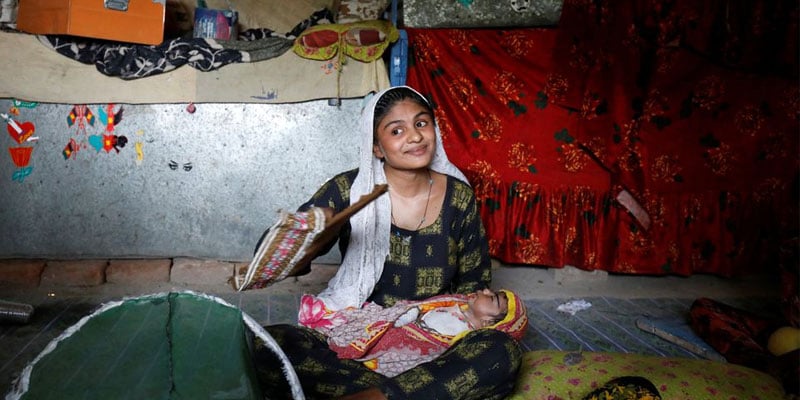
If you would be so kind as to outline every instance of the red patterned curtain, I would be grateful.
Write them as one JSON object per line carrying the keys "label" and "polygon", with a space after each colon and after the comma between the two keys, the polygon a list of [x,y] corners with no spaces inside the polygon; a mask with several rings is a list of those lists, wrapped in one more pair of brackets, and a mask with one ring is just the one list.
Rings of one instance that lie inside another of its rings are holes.
{"label": "red patterned curtain", "polygon": [[[433,100],[449,157],[466,173],[477,193],[493,256],[508,263],[554,266],[572,265],[587,270],[656,275],[706,273],[730,276],[767,267],[773,260],[779,242],[797,234],[798,121],[800,110],[797,75],[797,41],[773,45],[768,65],[759,61],[758,47],[749,45],[755,34],[745,29],[744,12],[738,8],[736,30],[716,20],[731,15],[731,2],[717,2],[717,14],[705,8],[714,2],[602,2],[566,1],[559,28],[498,30],[480,29],[409,30],[410,52],[408,82]],[[783,22],[779,27],[762,23],[759,35],[773,37],[798,33],[796,19],[786,18],[786,9],[772,5],[757,18]],[[615,198],[624,188],[630,192],[649,214],[651,225],[646,230]],[[719,26],[728,27],[728,36],[716,32]]]}

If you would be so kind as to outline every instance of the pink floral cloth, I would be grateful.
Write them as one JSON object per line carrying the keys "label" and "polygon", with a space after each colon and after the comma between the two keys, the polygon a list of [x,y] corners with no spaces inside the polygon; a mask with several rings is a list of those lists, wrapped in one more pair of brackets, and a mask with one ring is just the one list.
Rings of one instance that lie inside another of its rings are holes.
{"label": "pink floral cloth", "polygon": [[323,302],[312,295],[304,295],[301,299],[300,309],[298,319],[301,325],[317,330],[326,336],[330,347],[341,358],[363,361],[366,366],[386,376],[394,376],[422,363],[435,359],[470,330],[454,335],[445,335],[424,327],[416,322],[416,316],[431,310],[449,307],[467,307],[467,295],[440,295],[421,301],[413,301],[401,302],[392,307],[385,308],[370,302],[366,303],[360,308],[349,308],[335,312],[326,309]]}
{"label": "pink floral cloth", "polygon": [[[329,346],[341,358],[362,361],[368,367],[390,378],[422,363],[435,359],[474,328],[470,327],[463,312],[468,306],[469,295],[455,294],[445,294],[418,301],[401,301],[391,307],[384,308],[368,301],[359,308],[351,307],[335,312],[327,308],[322,300],[312,295],[302,295],[298,318],[299,324],[323,333],[328,339]],[[528,322],[527,311],[522,299],[511,291],[502,290],[508,300],[508,312],[502,320],[484,329],[496,329],[507,333],[516,340],[521,340],[526,331]],[[436,327],[427,326],[420,317],[436,310],[438,317],[448,316],[438,321],[450,321],[435,323]]]}

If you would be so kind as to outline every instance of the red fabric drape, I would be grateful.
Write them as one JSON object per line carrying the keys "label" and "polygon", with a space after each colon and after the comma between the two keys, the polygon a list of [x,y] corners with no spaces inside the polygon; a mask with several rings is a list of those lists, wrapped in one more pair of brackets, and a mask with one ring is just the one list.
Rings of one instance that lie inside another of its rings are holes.
{"label": "red fabric drape", "polygon": [[[669,3],[669,10],[643,2],[605,4],[597,2],[566,1],[559,28],[498,30],[474,29],[408,30],[410,47],[408,82],[433,100],[449,157],[467,174],[478,195],[492,255],[505,262],[560,267],[566,265],[624,273],[685,275],[707,273],[729,276],[765,267],[781,239],[797,233],[798,114],[800,106],[796,76],[769,74],[758,68],[734,68],[675,40],[673,36],[686,37],[688,23],[679,30],[673,22],[687,19],[676,11],[683,2]],[[651,216],[652,226],[646,231],[613,199],[622,187],[629,189]],[[610,173],[586,155],[578,146],[590,148]]]}

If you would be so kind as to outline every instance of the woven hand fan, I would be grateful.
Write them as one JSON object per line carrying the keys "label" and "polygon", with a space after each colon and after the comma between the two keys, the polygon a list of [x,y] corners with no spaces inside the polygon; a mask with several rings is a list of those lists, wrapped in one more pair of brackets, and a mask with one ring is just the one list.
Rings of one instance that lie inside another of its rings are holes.
{"label": "woven hand fan", "polygon": [[321,248],[336,236],[343,225],[358,211],[387,191],[388,184],[376,185],[372,192],[363,196],[356,202],[335,215],[327,221],[322,208],[314,207],[304,212],[289,213],[282,212],[276,223],[269,228],[267,235],[261,243],[247,269],[236,273],[233,280],[234,288],[238,291],[263,288],[294,274],[313,259]]}

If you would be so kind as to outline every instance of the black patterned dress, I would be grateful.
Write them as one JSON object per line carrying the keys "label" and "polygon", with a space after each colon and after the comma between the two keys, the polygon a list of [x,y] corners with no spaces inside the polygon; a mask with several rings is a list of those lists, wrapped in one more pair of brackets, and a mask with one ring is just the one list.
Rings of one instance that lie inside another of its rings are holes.
{"label": "black patterned dress", "polygon": [[[393,378],[388,378],[373,371],[355,360],[340,360],[328,347],[324,336],[312,330],[290,324],[265,327],[291,359],[308,399],[329,399],[377,386],[391,399],[500,399],[512,392],[522,353],[518,344],[507,334],[494,330],[479,330],[470,333],[436,360],[423,364]],[[389,254],[382,274],[369,300],[384,306],[390,306],[400,300],[418,300],[445,293],[470,293],[488,286],[491,280],[491,268],[487,242],[472,189],[463,182],[449,176],[442,210],[434,223],[417,231],[409,231],[392,225]],[[358,171],[352,170],[340,174],[325,183],[309,201],[300,207],[302,211],[313,206],[330,207],[339,212],[350,204],[350,187]],[[267,351],[258,351],[256,363],[263,386],[268,398],[288,397],[288,389],[274,355]],[[338,238],[342,256],[346,253],[350,227],[344,226]]]}

